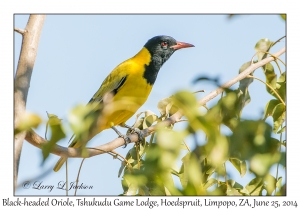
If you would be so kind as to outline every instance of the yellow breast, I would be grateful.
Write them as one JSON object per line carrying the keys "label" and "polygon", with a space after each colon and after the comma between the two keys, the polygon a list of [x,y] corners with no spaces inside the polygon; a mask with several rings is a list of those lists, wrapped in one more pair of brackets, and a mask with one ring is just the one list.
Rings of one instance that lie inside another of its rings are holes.
{"label": "yellow breast", "polygon": [[109,128],[113,125],[117,125],[124,124],[129,118],[133,116],[136,111],[144,104],[148,97],[151,91],[152,87],[146,80],[143,76],[145,69],[145,65],[149,65],[151,58],[151,56],[147,49],[143,48],[137,55],[130,59],[119,65],[120,70],[122,73],[126,72],[126,79],[123,85],[119,88],[117,93],[113,97],[111,102],[105,108],[105,118],[106,123],[100,128],[101,130]]}

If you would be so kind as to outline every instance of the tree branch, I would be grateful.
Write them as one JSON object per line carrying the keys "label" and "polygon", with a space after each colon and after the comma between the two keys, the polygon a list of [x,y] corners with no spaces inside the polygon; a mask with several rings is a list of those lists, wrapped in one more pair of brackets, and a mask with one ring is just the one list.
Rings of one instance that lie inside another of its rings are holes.
{"label": "tree branch", "polygon": [[[45,15],[31,15],[26,26],[25,30],[15,30],[23,35],[22,47],[21,50],[17,69],[16,71],[14,87],[14,124],[15,128],[19,126],[20,119],[25,112],[29,86],[33,68],[37,54],[38,46],[39,41],[43,24],[44,23]],[[26,135],[26,132],[22,132],[14,136],[14,182],[15,190],[17,186],[18,170],[20,158],[23,141]]]}
{"label": "tree branch", "polygon": [[23,34],[26,33],[26,30],[17,28],[14,28],[14,31],[20,33],[21,35],[25,35]]}
{"label": "tree branch", "polygon": [[[123,138],[117,138],[103,145],[92,148],[87,148],[87,156],[83,157],[80,149],[77,149],[68,147],[64,147],[57,145],[54,148],[51,153],[59,156],[66,157],[71,157],[76,158],[74,157],[86,158],[101,154],[106,153],[124,145],[124,141]],[[258,68],[261,67],[275,59],[274,57],[268,57],[248,67],[247,69],[231,80],[227,82],[220,87],[210,93],[200,100],[198,102],[199,106],[202,106],[222,92],[227,88],[229,88],[233,85],[239,81],[243,79],[252,72]],[[143,130],[142,131],[145,137],[148,136],[158,128],[156,127],[161,127],[168,126],[177,122],[178,122],[183,115],[180,111],[178,111],[170,117],[163,121],[157,124]],[[37,134],[32,130],[28,131],[26,136],[26,140],[33,145],[39,148],[41,148],[44,143],[45,145],[48,141],[44,139]],[[132,140],[132,143],[138,141],[138,134],[132,134],[127,136]],[[284,48],[274,54],[277,58],[287,50]]]}

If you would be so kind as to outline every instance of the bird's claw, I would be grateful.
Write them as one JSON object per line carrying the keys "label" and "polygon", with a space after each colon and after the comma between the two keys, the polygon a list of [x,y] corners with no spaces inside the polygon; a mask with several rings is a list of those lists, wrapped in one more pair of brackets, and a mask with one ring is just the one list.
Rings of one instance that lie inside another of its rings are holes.
{"label": "bird's claw", "polygon": [[131,143],[131,141],[130,137],[127,136],[122,134],[113,126],[112,125],[112,129],[117,133],[119,137],[124,139],[124,147],[122,148],[126,148],[127,146],[127,144]]}
{"label": "bird's claw", "polygon": [[[123,125],[123,127],[125,127],[129,129],[131,134],[136,133],[138,136],[139,142],[143,141],[145,137],[144,133],[140,129],[126,125]],[[112,125],[112,129],[119,135],[119,137],[124,139],[124,147],[122,148],[126,148],[127,144],[131,143],[132,142],[130,138],[130,137],[127,136],[122,134],[113,126]]]}
{"label": "bird's claw", "polygon": [[121,134],[120,136],[119,134],[119,137],[124,139],[124,147],[122,148],[126,148],[127,146],[127,144],[131,143],[131,141],[130,137],[126,136]]}
{"label": "bird's claw", "polygon": [[131,134],[136,133],[138,136],[139,142],[143,141],[145,137],[145,135],[143,131],[138,128],[124,124],[123,127],[127,128],[129,129]]}
{"label": "bird's claw", "polygon": [[[129,128],[131,131],[131,133],[136,133],[138,136],[139,142],[143,141],[145,137],[143,132],[139,129],[137,128],[131,127]],[[126,148],[127,144],[131,143],[131,141],[130,137],[123,135],[119,135],[119,137],[123,138],[125,143],[123,148]]]}
{"label": "bird's claw", "polygon": [[137,128],[131,127],[133,128],[130,128],[132,132],[132,133],[136,133],[138,136],[139,141],[143,141],[145,137],[144,133],[139,129]]}

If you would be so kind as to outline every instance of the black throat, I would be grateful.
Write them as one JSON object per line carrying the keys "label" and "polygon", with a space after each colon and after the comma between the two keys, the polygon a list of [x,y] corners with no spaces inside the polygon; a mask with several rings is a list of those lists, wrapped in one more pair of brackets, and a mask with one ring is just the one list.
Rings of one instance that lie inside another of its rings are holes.
{"label": "black throat", "polygon": [[155,83],[157,76],[158,73],[160,69],[164,63],[169,57],[163,57],[156,55],[151,55],[151,60],[149,64],[150,65],[145,65],[145,69],[143,77],[146,79],[148,84],[153,85]]}
{"label": "black throat", "polygon": [[163,54],[159,55],[155,54],[151,54],[151,60],[149,64],[150,65],[145,65],[145,70],[144,75],[143,75],[145,79],[146,79],[148,84],[153,85],[155,81],[160,68],[161,68],[163,64],[167,61],[172,54],[171,53],[169,54]]}

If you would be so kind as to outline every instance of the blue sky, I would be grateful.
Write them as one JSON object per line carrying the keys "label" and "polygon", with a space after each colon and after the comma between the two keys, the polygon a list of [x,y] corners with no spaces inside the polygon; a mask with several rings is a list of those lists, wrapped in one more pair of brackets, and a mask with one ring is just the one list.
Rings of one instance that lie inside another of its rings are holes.
{"label": "blue sky", "polygon": [[[222,83],[227,81],[236,76],[241,65],[250,60],[255,53],[254,46],[259,39],[266,38],[275,41],[286,34],[284,21],[277,15],[246,15],[235,17],[229,20],[226,15],[48,15],[45,20],[30,86],[27,104],[27,110],[38,114],[46,119],[46,111],[57,115],[66,122],[69,110],[77,104],[86,104],[113,68],[123,61],[135,55],[143,46],[147,40],[157,35],[168,35],[173,37],[177,40],[194,44],[194,48],[183,49],[174,53],[161,69],[153,89],[146,103],[141,107],[139,111],[151,110],[159,115],[156,107],[159,100],[169,96],[179,90],[186,89],[193,91],[205,89],[205,93],[198,94],[198,99],[216,88],[206,82],[192,84],[193,80],[200,76],[218,77]],[[117,177],[120,162],[107,155],[101,155],[85,160],[80,177],[80,182],[93,186],[93,190],[84,190],[78,191],[78,195],[117,195],[122,193],[121,178]],[[46,170],[53,167],[58,159],[57,155],[50,155],[45,164],[41,166],[42,159],[41,150],[36,148],[25,141],[20,162],[19,183],[32,178]],[[271,97],[260,82],[254,81],[249,90],[253,101],[245,107],[243,117],[257,119],[261,117],[265,105]],[[22,195],[65,195],[64,191],[57,189],[51,191],[45,190],[24,189],[20,188],[15,194]],[[117,138],[113,130],[106,130],[90,141],[88,146],[96,146]],[[63,169],[56,173],[51,171],[49,175],[39,180],[45,185],[55,185],[65,179],[65,173]],[[71,159],[69,163],[69,181],[75,181],[81,159]],[[242,184],[249,182],[253,176],[247,174],[242,180],[228,163],[230,175]],[[15,15],[15,27],[24,28],[28,20],[28,15]],[[17,65],[21,44],[21,35],[15,33],[15,69]],[[273,53],[285,46],[285,40],[273,48]],[[255,76],[264,79],[261,68],[255,72]],[[41,126],[36,131],[44,137],[45,126]],[[120,153],[125,155],[130,147],[116,149]],[[219,99],[215,99],[208,103],[208,107],[212,106]],[[67,146],[67,139],[59,142],[60,145]],[[131,125],[134,121],[134,117],[127,122]],[[68,135],[71,136],[71,131],[67,130]],[[69,194],[74,194],[72,190]]]}

